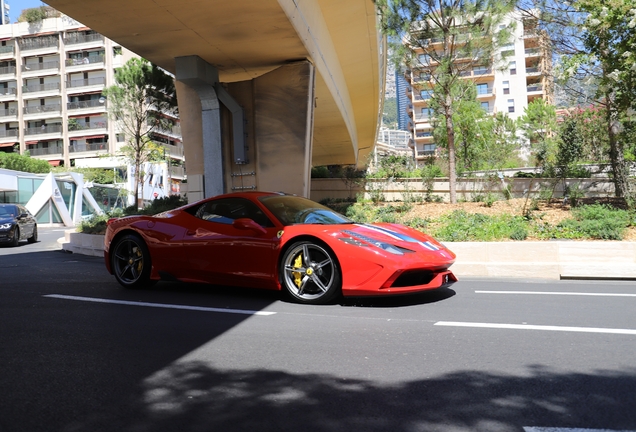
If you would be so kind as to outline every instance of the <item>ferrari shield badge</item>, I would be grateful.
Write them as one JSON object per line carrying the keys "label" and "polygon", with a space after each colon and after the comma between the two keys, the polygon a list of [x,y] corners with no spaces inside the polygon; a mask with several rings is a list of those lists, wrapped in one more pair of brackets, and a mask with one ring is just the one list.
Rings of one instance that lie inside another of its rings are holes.
{"label": "ferrari shield badge", "polygon": [[280,239],[283,236],[284,232],[285,231],[281,230],[279,232],[278,230],[277,237],[278,238]]}

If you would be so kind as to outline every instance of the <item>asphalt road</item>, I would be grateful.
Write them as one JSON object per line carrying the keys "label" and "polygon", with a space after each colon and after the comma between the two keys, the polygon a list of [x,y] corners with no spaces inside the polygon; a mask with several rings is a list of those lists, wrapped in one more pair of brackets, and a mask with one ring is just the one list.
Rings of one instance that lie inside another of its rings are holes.
{"label": "asphalt road", "polygon": [[321,307],[291,304],[273,292],[160,282],[152,290],[124,291],[106,271],[101,258],[62,253],[55,239],[64,233],[41,227],[39,243],[12,248],[0,247],[0,432],[51,431],[116,431],[120,432],[181,431],[445,431],[562,431],[575,429],[636,430],[636,287],[633,282],[545,282],[534,280],[462,280],[449,289],[406,298],[352,300]]}

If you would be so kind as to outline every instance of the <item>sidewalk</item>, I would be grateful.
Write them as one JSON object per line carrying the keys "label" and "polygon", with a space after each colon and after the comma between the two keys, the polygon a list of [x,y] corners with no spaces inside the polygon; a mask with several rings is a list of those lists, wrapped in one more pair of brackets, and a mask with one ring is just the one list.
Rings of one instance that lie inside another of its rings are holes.
{"label": "sidewalk", "polygon": [[[523,242],[445,242],[445,245],[457,255],[456,263],[450,268],[458,278],[465,277],[539,278],[556,280],[561,279],[597,279],[636,280],[636,242],[617,241],[525,241]],[[103,257],[103,236],[83,234],[68,230],[63,239],[58,240],[63,250],[74,253]]]}

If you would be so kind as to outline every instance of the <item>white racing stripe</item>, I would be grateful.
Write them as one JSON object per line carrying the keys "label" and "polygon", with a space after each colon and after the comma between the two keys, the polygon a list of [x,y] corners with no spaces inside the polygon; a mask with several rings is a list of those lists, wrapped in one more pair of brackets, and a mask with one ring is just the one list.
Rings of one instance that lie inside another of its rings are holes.
{"label": "white racing stripe", "polygon": [[575,296],[595,296],[618,297],[636,297],[636,294],[609,293],[596,293],[574,292],[549,292],[521,291],[494,291],[476,290],[475,293],[482,294],[513,294],[536,295],[552,295]]}
{"label": "white racing stripe", "polygon": [[155,303],[126,301],[76,296],[72,296],[56,294],[49,295],[43,297],[80,301],[102,303],[147,307],[163,308],[209,312],[251,315],[268,316],[276,314],[276,312],[269,312],[234,309],[215,308],[192,306]]}
{"label": "white racing stripe", "polygon": [[636,432],[632,430],[621,430],[599,429],[572,428],[563,428],[541,427],[523,427],[525,432]]}
{"label": "white racing stripe", "polygon": [[504,329],[521,330],[555,331],[566,332],[599,333],[608,334],[636,335],[636,330],[630,329],[593,328],[589,327],[548,326],[546,325],[507,324],[487,323],[465,322],[451,322],[441,321],[436,323],[433,325],[440,326],[460,327],[479,328]]}

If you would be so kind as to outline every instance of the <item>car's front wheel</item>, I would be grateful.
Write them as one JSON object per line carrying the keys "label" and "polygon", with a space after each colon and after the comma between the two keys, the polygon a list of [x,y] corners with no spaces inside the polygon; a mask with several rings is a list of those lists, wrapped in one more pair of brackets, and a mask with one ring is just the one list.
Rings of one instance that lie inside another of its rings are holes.
{"label": "car's front wheel", "polygon": [[20,237],[20,231],[18,227],[16,226],[15,226],[13,234],[13,238],[11,244],[11,246],[16,247],[19,245]]}
{"label": "car's front wheel", "polygon": [[149,251],[143,240],[138,235],[128,234],[117,240],[115,244],[111,246],[111,267],[118,282],[123,286],[127,288],[138,288],[150,285],[151,260]]}
{"label": "car's front wheel", "polygon": [[316,242],[306,241],[301,241],[291,245],[284,254],[281,264],[281,283],[289,295],[297,302],[311,304],[326,304],[340,294],[342,280],[339,266],[334,254],[324,246]]}
{"label": "car's front wheel", "polygon": [[34,226],[32,236],[27,239],[28,243],[33,243],[37,242],[38,237],[37,226]]}

